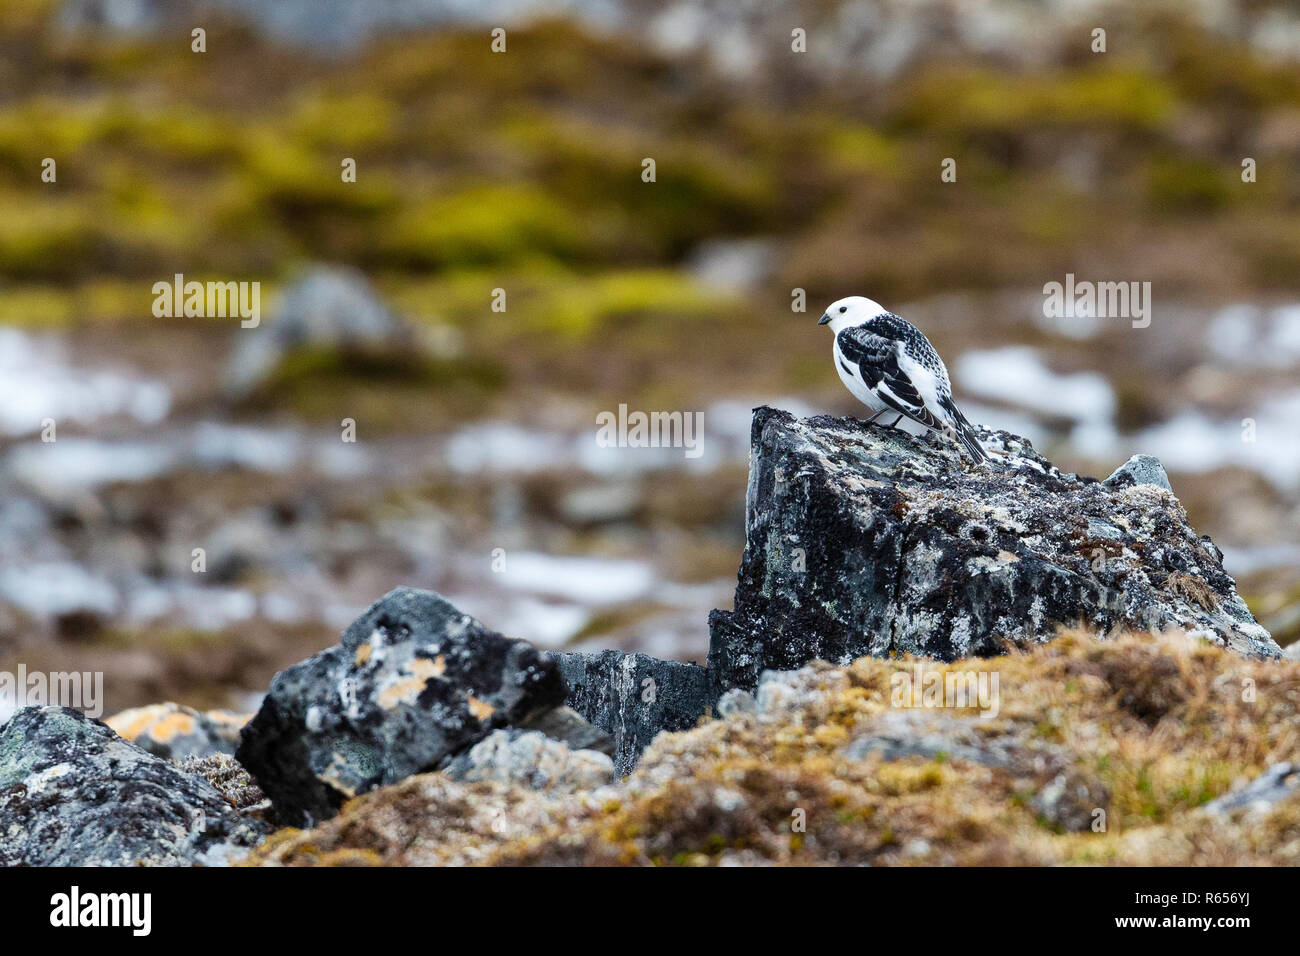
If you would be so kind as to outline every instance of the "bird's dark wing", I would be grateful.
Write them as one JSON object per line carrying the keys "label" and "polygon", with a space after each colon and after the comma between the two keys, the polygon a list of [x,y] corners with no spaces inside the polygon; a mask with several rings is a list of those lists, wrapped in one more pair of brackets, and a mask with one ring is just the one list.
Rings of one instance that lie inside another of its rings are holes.
{"label": "bird's dark wing", "polygon": [[936,429],[940,427],[911,380],[898,364],[897,341],[878,335],[861,326],[845,329],[838,334],[837,341],[841,352],[847,360],[856,364],[864,381],[886,405],[903,415],[929,428]]}

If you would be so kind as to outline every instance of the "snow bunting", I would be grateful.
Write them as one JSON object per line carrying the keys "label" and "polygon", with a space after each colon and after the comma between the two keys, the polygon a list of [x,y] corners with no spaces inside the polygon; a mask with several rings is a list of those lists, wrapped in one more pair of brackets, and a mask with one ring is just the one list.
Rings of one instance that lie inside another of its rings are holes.
{"label": "snow bunting", "polygon": [[977,463],[989,460],[970,423],[957,408],[952,396],[950,379],[944,363],[925,335],[910,323],[867,298],[852,295],[832,303],[818,323],[829,324],[834,335],[833,355],[838,375],[852,394],[874,412],[869,423],[883,414],[898,414],[890,428],[905,418],[958,439]]}

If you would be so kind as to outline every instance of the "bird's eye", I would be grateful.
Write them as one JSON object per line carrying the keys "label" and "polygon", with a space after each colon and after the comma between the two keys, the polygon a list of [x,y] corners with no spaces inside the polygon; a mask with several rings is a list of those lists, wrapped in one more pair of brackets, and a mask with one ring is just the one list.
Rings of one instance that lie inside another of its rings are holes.
{"label": "bird's eye", "polygon": [[847,311],[847,307],[843,306],[838,310],[841,314],[845,313]]}

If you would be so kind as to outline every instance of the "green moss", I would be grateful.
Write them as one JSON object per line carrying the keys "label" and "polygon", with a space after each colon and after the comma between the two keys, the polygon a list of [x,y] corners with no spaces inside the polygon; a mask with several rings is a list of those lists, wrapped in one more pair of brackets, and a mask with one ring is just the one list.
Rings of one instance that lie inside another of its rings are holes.
{"label": "green moss", "polygon": [[1208,213],[1227,205],[1240,184],[1240,168],[1230,166],[1224,167],[1206,161],[1170,156],[1151,162],[1147,176],[1147,201],[1153,209],[1178,213]]}
{"label": "green moss", "polygon": [[581,224],[574,212],[543,190],[530,186],[478,185],[416,203],[397,215],[382,239],[380,249],[387,265],[405,268],[459,268],[489,265],[518,265],[541,257],[580,257],[584,251]]}
{"label": "green moss", "polygon": [[1027,76],[983,70],[934,71],[918,79],[899,111],[902,128],[924,127],[932,131],[965,134],[1000,132],[1018,134],[1023,130],[1066,127],[1101,128],[1155,132],[1171,118],[1177,96],[1168,83],[1141,70],[1120,68]]}
{"label": "green moss", "polygon": [[24,286],[24,287],[0,290],[0,325],[24,327],[55,327],[67,324],[74,316],[73,296],[60,287],[48,286]]}
{"label": "green moss", "polygon": [[0,204],[4,209],[4,228],[0,230],[0,272],[16,280],[62,280],[78,274],[84,262],[94,255],[98,240],[103,235],[101,225],[86,206],[55,195],[41,197],[28,194],[7,194],[0,198]]}
{"label": "green moss", "polygon": [[872,175],[892,178],[898,175],[901,155],[900,144],[873,127],[862,125],[847,125],[830,119],[828,126],[819,137],[819,145],[829,163],[846,172],[857,175]]}
{"label": "green moss", "polygon": [[541,331],[571,339],[586,339],[601,332],[609,322],[634,316],[667,314],[686,319],[700,319],[718,315],[728,302],[690,278],[665,270],[636,270],[598,275],[588,279],[553,283],[545,289],[537,306],[533,326]]}
{"label": "green moss", "polygon": [[328,349],[303,350],[286,357],[271,378],[246,403],[247,407],[286,409],[307,422],[335,424],[349,416],[368,434],[444,427],[452,421],[471,420],[482,415],[489,399],[506,384],[506,372],[497,362],[484,359],[450,361],[426,357],[358,354]]}

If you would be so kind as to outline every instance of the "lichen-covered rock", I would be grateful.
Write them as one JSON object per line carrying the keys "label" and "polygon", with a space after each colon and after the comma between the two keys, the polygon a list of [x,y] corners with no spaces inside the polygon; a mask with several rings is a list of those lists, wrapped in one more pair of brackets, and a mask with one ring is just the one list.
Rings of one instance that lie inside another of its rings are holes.
{"label": "lichen-covered rock", "polygon": [[0,730],[0,865],[78,866],[222,864],[259,840],[262,830],[239,813],[210,783],[130,744],[105,725],[69,708],[30,707],[19,710]]}
{"label": "lichen-covered rock", "polygon": [[492,781],[523,786],[530,789],[563,792],[595,789],[610,782],[614,772],[613,762],[607,754],[589,750],[570,750],[566,745],[539,732],[512,729],[496,731],[450,762],[443,772],[454,779],[469,782]]}
{"label": "lichen-covered rock", "polygon": [[[819,662],[792,672],[766,674],[757,693],[728,695],[730,715],[654,740],[633,774],[594,790],[560,794],[496,782],[464,783],[440,773],[423,774],[350,800],[338,816],[309,831],[282,830],[251,854],[251,862],[272,864],[735,865],[752,864],[1111,865],[1280,865],[1300,863],[1300,799],[1271,800],[1258,812],[1204,813],[1206,802],[1230,792],[1235,781],[1291,757],[1300,727],[1300,663],[1251,660],[1177,634],[1124,634],[1102,642],[1088,632],[1069,631],[1022,654],[949,663],[864,657],[843,668]],[[944,688],[973,676],[1000,677],[996,712],[978,702],[900,695],[899,687],[918,678]],[[1290,786],[1280,770],[1271,779]],[[1258,693],[1240,693],[1247,681]]]}
{"label": "lichen-covered rock", "polygon": [[661,660],[641,653],[629,654],[609,650],[595,653],[553,653],[549,655],[559,666],[568,687],[567,704],[612,738],[615,768],[619,774],[629,773],[648,744],[661,732],[683,730],[693,726],[711,705],[712,699],[706,669],[695,664]]}
{"label": "lichen-covered rock", "polygon": [[1242,602],[1213,542],[1195,533],[1175,495],[1155,482],[1153,468],[1142,467],[1143,484],[1130,472],[1114,486],[1058,471],[1023,440],[1004,432],[984,432],[985,444],[995,452],[993,465],[979,467],[939,438],[920,438],[850,419],[820,416],[804,420],[766,406],[755,411],[747,501],[747,535],[733,610],[711,615],[710,677],[716,690],[754,687],[763,669],[792,669],[817,658],[842,663],[864,654],[912,653],[945,660],[990,655],[1051,638],[1059,626],[1083,622],[1103,634],[1124,630],[1184,629],[1244,655],[1277,658],[1281,650]]}
{"label": "lichen-covered rock", "polygon": [[171,701],[122,711],[107,718],[104,722],[120,735],[150,753],[163,758],[179,762],[192,757],[205,757],[217,754],[233,754],[238,744],[240,730],[250,717],[221,710],[202,712]]}
{"label": "lichen-covered rock", "polygon": [[564,704],[565,686],[557,665],[527,643],[491,631],[432,592],[400,587],[386,595],[349,627],[338,644],[276,675],[257,715],[244,728],[236,759],[251,771],[283,819],[296,824],[333,816],[345,799],[420,772],[433,770],[499,728],[516,726]]}

